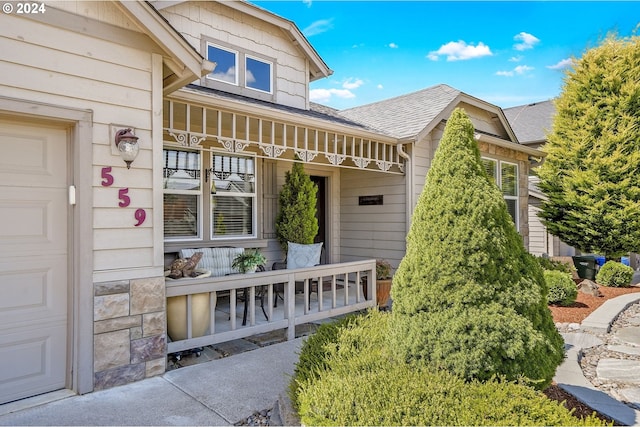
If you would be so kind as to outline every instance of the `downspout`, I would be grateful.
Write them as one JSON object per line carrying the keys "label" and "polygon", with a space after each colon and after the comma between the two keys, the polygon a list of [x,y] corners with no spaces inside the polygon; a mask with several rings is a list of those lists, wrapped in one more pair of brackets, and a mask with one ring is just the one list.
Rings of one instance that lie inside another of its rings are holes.
{"label": "downspout", "polygon": [[405,176],[406,196],[405,219],[405,235],[407,235],[409,231],[410,227],[413,208],[414,193],[413,188],[413,174],[411,158],[404,150],[404,144],[400,143],[397,147],[398,154],[405,160]]}

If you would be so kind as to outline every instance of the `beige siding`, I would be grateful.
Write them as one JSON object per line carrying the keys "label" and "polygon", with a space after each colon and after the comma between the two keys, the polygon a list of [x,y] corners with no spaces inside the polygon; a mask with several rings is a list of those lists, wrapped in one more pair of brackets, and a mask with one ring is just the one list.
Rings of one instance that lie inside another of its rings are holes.
{"label": "beige siding", "polygon": [[305,109],[307,108],[307,66],[303,53],[295,47],[280,28],[234,10],[220,3],[212,2],[187,2],[164,9],[160,12],[185,38],[192,46],[202,54],[201,41],[203,37],[208,40],[221,42],[239,49],[257,53],[276,60],[274,70],[276,79],[275,88],[275,103]]}
{"label": "beige siding", "polygon": [[539,256],[543,254],[549,255],[549,251],[547,245],[547,236],[546,229],[538,216],[540,209],[532,205],[528,205],[529,225],[529,252],[534,255]]}
{"label": "beige siding", "polygon": [[466,111],[470,118],[476,130],[498,136],[499,138],[510,139],[504,127],[497,117],[495,113],[461,102],[460,107]]}
{"label": "beige siding", "polygon": [[[0,14],[0,72],[4,76],[0,83],[0,91],[4,96],[66,107],[93,111],[92,141],[78,141],[82,144],[93,143],[93,162],[92,175],[81,178],[92,182],[93,194],[88,197],[84,194],[77,194],[78,205],[92,211],[94,231],[94,279],[130,278],[133,273],[126,271],[131,269],[161,272],[162,266],[153,254],[154,242],[152,234],[154,206],[152,192],[152,111],[151,80],[154,69],[151,53],[118,42],[95,38],[88,34],[74,33],[58,26],[19,17],[15,15]],[[119,156],[113,141],[113,130],[123,126],[133,127],[140,140],[141,152],[129,171]],[[110,16],[109,21],[123,23],[124,19],[108,4],[90,2],[76,7],[78,11],[92,17]],[[110,188],[101,186],[101,172],[103,167],[112,167],[113,184]],[[119,188],[128,188],[131,205],[126,208],[118,207],[118,192]],[[139,208],[146,209],[147,219],[141,227],[135,227],[134,211]],[[112,27],[116,41],[126,39],[127,31]],[[63,12],[57,15],[51,8],[51,17],[67,16],[71,19],[84,20]],[[161,73],[160,67],[156,65],[156,71]],[[90,206],[93,198],[96,207]],[[129,249],[119,251],[123,246]]]}
{"label": "beige siding", "polygon": [[[341,261],[351,261],[372,258],[383,258],[389,260],[396,269],[405,252],[406,222],[406,191],[405,176],[376,173],[345,169],[341,171],[341,209],[340,240],[342,253]],[[383,205],[359,206],[358,196],[383,195]]]}

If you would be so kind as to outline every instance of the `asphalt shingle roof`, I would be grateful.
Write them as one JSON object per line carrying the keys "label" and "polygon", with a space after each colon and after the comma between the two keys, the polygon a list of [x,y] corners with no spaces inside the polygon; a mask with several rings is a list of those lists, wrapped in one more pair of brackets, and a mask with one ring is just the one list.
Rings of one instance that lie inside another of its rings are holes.
{"label": "asphalt shingle roof", "polygon": [[556,111],[552,100],[551,100],[503,109],[504,113],[519,141],[524,144],[531,142],[541,141],[545,141],[547,132],[551,130],[554,116]]}
{"label": "asphalt shingle roof", "polygon": [[413,137],[418,134],[428,125],[448,106],[462,93],[444,83],[415,92],[373,103],[339,111],[340,115],[352,120],[362,123],[381,132],[399,139]]}

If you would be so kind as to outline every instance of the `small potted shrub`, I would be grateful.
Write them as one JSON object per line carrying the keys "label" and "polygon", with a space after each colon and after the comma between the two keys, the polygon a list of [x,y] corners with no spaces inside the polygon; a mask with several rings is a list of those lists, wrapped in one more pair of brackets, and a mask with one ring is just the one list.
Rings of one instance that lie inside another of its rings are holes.
{"label": "small potted shrub", "polygon": [[[386,307],[390,296],[390,292],[392,284],[392,268],[389,262],[383,259],[376,259],[376,299],[378,307]],[[367,284],[365,280],[362,285],[365,298],[368,298],[367,291]]]}
{"label": "small potted shrub", "polygon": [[256,271],[257,266],[262,265],[266,262],[266,258],[257,250],[255,249],[253,250],[246,250],[242,253],[237,255],[234,259],[232,263],[232,267],[240,272],[244,274],[248,273],[252,273]]}

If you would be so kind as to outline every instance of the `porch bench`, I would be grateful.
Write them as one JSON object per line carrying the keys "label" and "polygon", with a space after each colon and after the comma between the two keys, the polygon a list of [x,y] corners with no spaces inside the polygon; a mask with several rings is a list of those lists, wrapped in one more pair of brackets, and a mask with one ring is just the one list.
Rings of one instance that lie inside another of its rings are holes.
{"label": "porch bench", "polygon": [[[211,278],[218,278],[234,274],[240,274],[240,272],[232,266],[233,261],[236,256],[244,252],[244,248],[228,247],[218,247],[208,248],[195,248],[181,249],[178,253],[178,258],[188,258],[198,252],[202,252],[202,257],[195,268],[208,271]],[[173,340],[186,339],[186,297],[169,297],[167,301],[167,315],[169,336]],[[206,335],[209,323],[209,296],[204,295],[194,295],[194,309],[192,316],[194,337]],[[246,292],[242,325],[246,324],[248,305]],[[262,311],[266,314],[261,295]]]}

